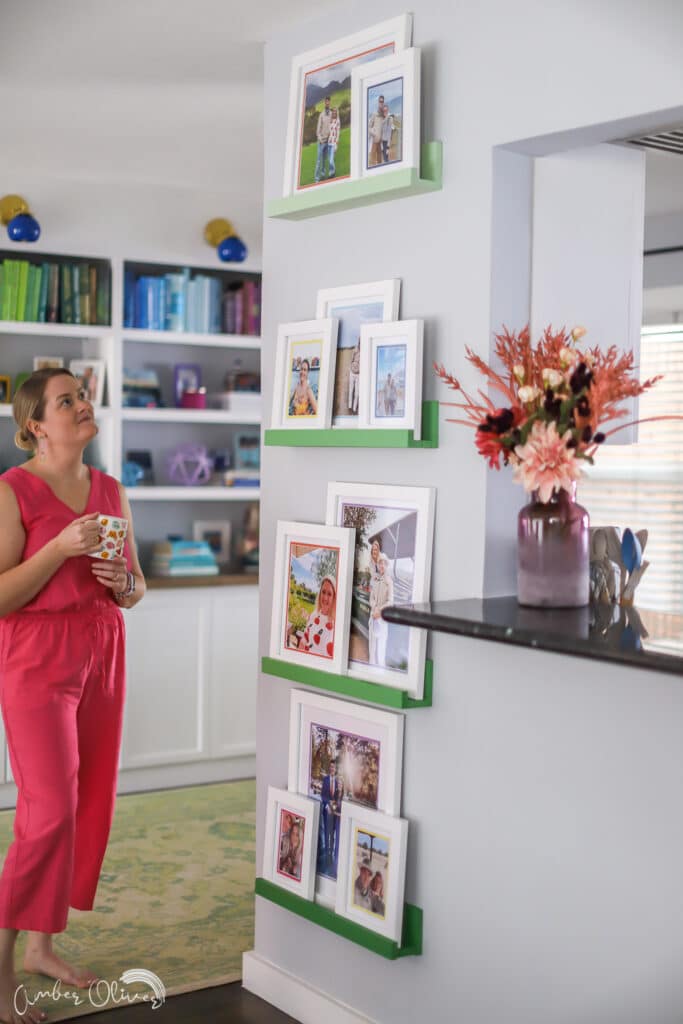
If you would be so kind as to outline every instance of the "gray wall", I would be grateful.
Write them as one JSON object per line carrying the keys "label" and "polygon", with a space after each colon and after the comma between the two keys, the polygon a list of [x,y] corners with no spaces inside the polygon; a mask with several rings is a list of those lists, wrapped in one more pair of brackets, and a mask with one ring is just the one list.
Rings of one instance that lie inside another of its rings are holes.
{"label": "gray wall", "polygon": [[[683,839],[677,808],[683,765],[678,722],[683,706],[679,681],[475,641],[434,636],[430,650],[436,664],[434,708],[407,715],[402,813],[411,821],[406,897],[425,908],[425,956],[391,964],[258,899],[255,952],[383,1024],[412,1024],[417,1019],[470,1024],[582,1022],[674,1022],[683,1009],[679,966],[683,952],[679,876]],[[483,1],[476,5],[414,2],[414,44],[423,47],[424,139],[441,138],[446,149],[443,192],[298,222],[266,220],[264,236],[264,376],[266,409],[270,403],[277,323],[314,316],[317,288],[394,276],[402,278],[401,315],[426,319],[426,365],[442,360],[469,384],[478,383],[462,357],[465,342],[487,356],[491,321],[520,322],[529,273],[516,266],[507,314],[499,294],[491,304],[492,146],[672,107],[683,102],[678,49],[683,13],[678,3]],[[262,496],[261,653],[268,651],[275,524],[278,519],[323,520],[328,479],[437,485],[438,489],[432,594],[436,599],[481,594],[487,533],[500,539],[522,500],[521,491],[486,471],[466,430],[442,423],[442,444],[436,453],[265,448]],[[268,43],[265,64],[265,198],[280,196],[291,56],[401,11],[381,0],[371,8],[355,2]],[[262,675],[258,687],[258,871],[260,867],[267,784],[286,785],[289,685]],[[426,397],[449,398],[427,372]],[[528,239],[521,239],[520,260],[528,260]],[[487,566],[500,592],[505,578]],[[495,480],[495,500],[487,501],[487,488]]]}

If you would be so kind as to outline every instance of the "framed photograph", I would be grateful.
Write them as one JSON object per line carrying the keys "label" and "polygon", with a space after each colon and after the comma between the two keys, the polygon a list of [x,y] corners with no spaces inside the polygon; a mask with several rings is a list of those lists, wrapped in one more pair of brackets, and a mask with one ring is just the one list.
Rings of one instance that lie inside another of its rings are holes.
{"label": "framed photograph", "polygon": [[184,392],[188,390],[198,390],[201,385],[201,367],[196,364],[174,364],[174,396],[176,407],[181,407],[181,399]]}
{"label": "framed photograph", "polygon": [[340,832],[340,848],[335,912],[400,944],[402,937],[408,828],[408,821],[346,802],[342,809]]}
{"label": "framed photograph", "polygon": [[0,378],[0,403],[6,404],[11,402],[12,397],[11,392],[11,376],[1,375]]}
{"label": "framed photograph", "polygon": [[287,132],[283,195],[288,196],[307,189],[346,180],[351,177],[353,102],[351,88],[353,67],[370,63],[410,47],[412,37],[412,15],[405,14],[367,28],[363,31],[328,43],[294,58],[292,64]]}
{"label": "framed photograph", "polygon": [[275,884],[287,889],[308,900],[314,900],[316,852],[319,825],[320,805],[318,801],[290,792],[268,786],[265,837],[263,863],[263,877]]}
{"label": "framed photograph", "polygon": [[436,488],[357,483],[329,482],[328,487],[326,520],[329,525],[352,527],[355,532],[355,544],[348,667],[347,674],[405,691],[418,700],[423,697],[427,631],[387,622],[380,616],[383,608],[389,605],[418,603],[429,601]]}
{"label": "framed photograph", "polygon": [[245,429],[239,429],[234,436],[234,468],[238,470],[260,470],[260,431],[256,429],[251,430]]}
{"label": "framed photograph", "polygon": [[271,656],[315,669],[336,673],[344,672],[347,664],[354,540],[354,530],[342,527],[279,521],[277,527],[270,649]]}
{"label": "framed photograph", "polygon": [[33,371],[49,368],[64,368],[64,359],[61,357],[49,357],[35,356],[33,359]]}
{"label": "framed photograph", "polygon": [[354,140],[352,155],[352,176],[356,178],[380,174],[401,169],[420,167],[420,48],[411,48],[391,55],[370,65],[356,65],[352,72],[352,136]]}
{"label": "framed photograph", "polygon": [[214,554],[218,563],[228,563],[231,559],[231,533],[232,529],[231,521],[194,521],[193,526],[193,540],[198,541],[206,541]]}
{"label": "framed photograph", "polygon": [[330,697],[310,691],[293,689],[291,693],[288,789],[318,801],[320,808],[320,821],[317,842],[316,867],[316,895],[320,902],[334,908],[337,876],[341,847],[341,818],[346,802],[396,816],[400,815],[404,717],[397,713]]}
{"label": "framed photograph", "polygon": [[399,429],[412,429],[416,440],[421,438],[421,425],[423,372],[423,320],[409,320],[363,326],[361,330],[361,388],[359,412],[359,426],[368,428]]}
{"label": "framed photograph", "polygon": [[70,360],[69,369],[78,380],[88,400],[95,406],[101,406],[103,401],[105,376],[105,364],[103,360]]}
{"label": "framed photograph", "polygon": [[332,407],[332,426],[351,427],[358,425],[361,369],[360,364],[360,334],[362,325],[398,320],[401,283],[399,278],[356,285],[318,290],[316,317],[335,317],[339,324],[337,336]]}
{"label": "framed photograph", "polygon": [[334,379],[333,360],[337,340],[338,322],[334,317],[314,320],[281,324],[278,329],[272,423],[272,427],[303,428],[329,428],[331,420],[331,404]]}

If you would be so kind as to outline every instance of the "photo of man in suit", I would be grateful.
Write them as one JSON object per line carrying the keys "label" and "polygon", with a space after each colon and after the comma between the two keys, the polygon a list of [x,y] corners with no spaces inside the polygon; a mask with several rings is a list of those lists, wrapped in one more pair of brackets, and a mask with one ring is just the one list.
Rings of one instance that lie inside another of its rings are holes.
{"label": "photo of man in suit", "polygon": [[336,761],[330,761],[328,772],[323,778],[321,794],[321,816],[323,828],[326,864],[328,873],[333,877],[337,877],[339,835],[343,794],[343,781],[337,774]]}

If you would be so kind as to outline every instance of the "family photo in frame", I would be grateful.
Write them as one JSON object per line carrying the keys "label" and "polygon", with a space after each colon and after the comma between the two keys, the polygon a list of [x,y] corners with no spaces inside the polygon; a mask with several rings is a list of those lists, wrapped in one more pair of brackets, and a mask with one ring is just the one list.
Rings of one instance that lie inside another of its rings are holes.
{"label": "family photo in frame", "polygon": [[341,821],[346,802],[396,815],[400,812],[403,736],[403,715],[296,689],[291,692],[288,789],[315,800],[319,805],[320,813],[316,846],[316,897],[333,908],[341,851]]}
{"label": "family photo in frame", "polygon": [[317,292],[316,317],[334,317],[338,323],[334,371],[331,423],[333,427],[353,427],[358,425],[361,389],[361,329],[367,325],[396,320],[399,314],[400,292],[400,279],[392,279],[354,285],[322,289]]}
{"label": "family photo in frame", "polygon": [[353,175],[353,153],[356,146],[354,113],[353,76],[355,70],[408,48],[412,40],[412,15],[405,14],[373,26],[361,32],[327,43],[294,58],[292,63],[283,190],[284,196],[346,180]]}
{"label": "family photo in frame", "polygon": [[348,656],[348,638],[353,560],[354,535],[351,529],[313,524],[280,521],[277,525],[273,602],[270,646],[271,656],[327,672],[342,672],[346,668]]}
{"label": "family photo in frame", "polygon": [[426,631],[385,621],[382,617],[382,610],[389,605],[420,603],[429,600],[436,488],[336,482],[329,482],[326,519],[328,524],[349,527],[354,530],[354,556],[348,661],[348,674],[406,691],[415,699],[423,697],[426,654]]}

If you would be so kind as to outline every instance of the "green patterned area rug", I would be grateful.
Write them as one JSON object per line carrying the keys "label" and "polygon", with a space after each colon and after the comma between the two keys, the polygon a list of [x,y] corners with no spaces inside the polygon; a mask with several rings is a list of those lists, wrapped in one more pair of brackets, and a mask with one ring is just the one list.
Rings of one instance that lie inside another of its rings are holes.
{"label": "green patterned area rug", "polygon": [[[255,781],[250,780],[119,796],[93,911],[85,912],[70,908],[68,929],[53,938],[54,952],[80,967],[88,967],[104,981],[90,1000],[87,989],[77,989],[22,970],[26,932],[18,934],[15,957],[18,977],[32,1001],[47,1013],[50,1021],[64,1020],[145,1000],[151,1007],[152,989],[145,981],[119,982],[123,972],[144,969],[158,975],[168,996],[240,980],[242,953],[253,947],[255,858]],[[0,848],[3,858],[12,839],[13,810],[0,812]]]}

